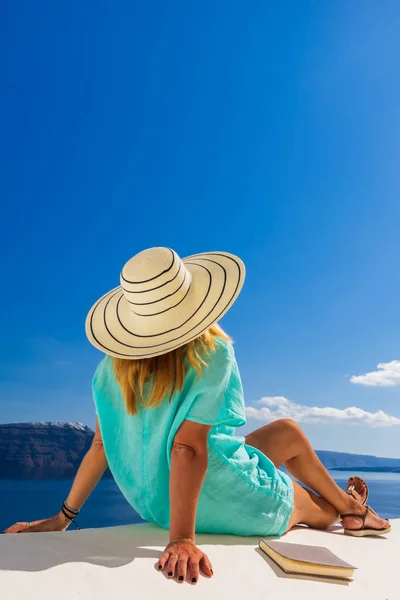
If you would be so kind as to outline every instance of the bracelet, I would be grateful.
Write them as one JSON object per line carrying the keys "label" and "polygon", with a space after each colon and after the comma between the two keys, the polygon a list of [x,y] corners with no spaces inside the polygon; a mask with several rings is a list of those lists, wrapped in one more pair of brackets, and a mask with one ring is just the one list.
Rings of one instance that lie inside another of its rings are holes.
{"label": "bracelet", "polygon": [[195,542],[190,538],[187,538],[179,537],[170,541],[167,545],[165,549],[166,550],[177,543],[190,543],[194,545]]}
{"label": "bracelet", "polygon": [[[75,526],[75,528],[79,530],[80,528],[76,522],[75,520],[77,516],[80,512],[73,509],[72,509],[64,502],[61,508],[61,511],[64,516],[68,521],[72,522]],[[72,516],[69,515],[72,514]]]}
{"label": "bracelet", "polygon": [[64,501],[63,506],[66,510],[72,514],[77,515],[79,514],[79,510],[76,510],[72,508],[65,502]]}

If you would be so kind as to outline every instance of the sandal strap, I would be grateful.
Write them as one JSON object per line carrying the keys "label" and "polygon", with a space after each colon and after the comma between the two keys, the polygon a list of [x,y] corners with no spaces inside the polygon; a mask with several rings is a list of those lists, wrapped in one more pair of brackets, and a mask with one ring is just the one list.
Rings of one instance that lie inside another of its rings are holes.
{"label": "sandal strap", "polygon": [[362,520],[362,526],[358,529],[361,530],[365,529],[365,522],[369,511],[371,510],[369,506],[366,506],[366,511],[362,514],[356,514],[352,513],[346,514],[341,515],[341,519],[348,518],[357,518]]}
{"label": "sandal strap", "polygon": [[375,515],[375,516],[379,516],[370,506],[366,505],[366,506],[369,510],[369,511]]}

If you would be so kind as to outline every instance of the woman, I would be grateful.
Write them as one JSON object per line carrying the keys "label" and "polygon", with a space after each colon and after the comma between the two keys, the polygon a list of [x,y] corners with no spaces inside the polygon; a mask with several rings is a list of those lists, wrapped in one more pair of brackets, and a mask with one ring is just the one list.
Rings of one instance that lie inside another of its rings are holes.
{"label": "woman", "polygon": [[[156,566],[179,581],[198,582],[200,569],[209,578],[213,575],[211,561],[195,544],[195,532],[226,533],[239,535],[280,536],[298,523],[325,530],[341,517],[347,534],[388,534],[390,525],[365,506],[367,487],[361,479],[353,478],[347,494],[337,486],[323,466],[302,431],[293,421],[281,420],[261,428],[244,438],[235,436],[235,428],[246,424],[241,381],[230,339],[216,323],[234,303],[243,285],[245,271],[243,263],[235,255],[219,252],[195,255],[182,260],[169,248],[151,248],[133,257],[122,269],[121,285],[102,297],[89,312],[85,330],[91,343],[106,354],[93,377],[93,392],[97,415],[96,432],[92,446],[82,462],[69,495],[57,516],[33,523],[17,523],[7,533],[58,530],[66,530],[108,466],[125,497],[143,518],[169,530],[170,541]],[[277,468],[284,464],[294,478],[316,492],[306,490]]]}

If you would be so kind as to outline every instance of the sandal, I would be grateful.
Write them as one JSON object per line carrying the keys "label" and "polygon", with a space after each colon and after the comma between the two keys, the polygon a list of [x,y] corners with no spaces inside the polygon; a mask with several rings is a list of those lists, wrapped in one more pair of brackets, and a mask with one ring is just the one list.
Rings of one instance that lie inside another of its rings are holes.
{"label": "sandal", "polygon": [[344,529],[344,534],[350,536],[358,537],[371,536],[378,536],[387,534],[391,532],[391,527],[388,520],[388,526],[384,528],[378,529],[366,528],[365,525],[366,518],[369,512],[371,512],[377,516],[378,516],[373,509],[366,505],[366,509],[363,515],[357,514],[347,514],[341,515],[341,519],[348,518],[357,518],[362,520],[362,526],[358,529]]}
{"label": "sandal", "polygon": [[[368,486],[365,481],[361,478],[356,476],[349,479],[350,480],[351,479],[355,482],[357,481],[362,483],[365,487],[366,491],[366,497],[362,503],[364,505],[365,505],[368,499],[369,495],[369,491]],[[350,485],[346,488],[346,493],[354,497],[353,493],[355,490],[355,483]]]}

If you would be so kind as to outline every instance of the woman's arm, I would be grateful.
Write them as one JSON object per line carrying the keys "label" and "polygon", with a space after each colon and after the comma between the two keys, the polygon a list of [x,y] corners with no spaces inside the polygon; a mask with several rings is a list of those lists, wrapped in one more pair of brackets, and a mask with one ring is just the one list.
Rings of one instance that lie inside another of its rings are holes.
{"label": "woman's arm", "polygon": [[[67,505],[75,510],[79,510],[83,505],[102,477],[107,467],[107,462],[98,421],[96,417],[96,431],[90,448],[84,457],[77,472],[71,489],[66,501]],[[61,517],[64,515],[60,513]]]}
{"label": "woman's arm", "polygon": [[179,537],[195,540],[195,528],[197,504],[208,465],[208,435],[212,427],[185,420],[174,439],[171,451],[170,494],[170,541]]}
{"label": "woman's arm", "polygon": [[[83,459],[76,475],[70,492],[66,500],[67,505],[76,511],[80,509],[103,475],[107,467],[107,461],[104,450],[98,422],[96,418],[96,431],[90,448]],[[7,529],[4,533],[56,531],[64,530],[69,526],[70,522],[61,511],[56,515],[45,520],[35,521],[29,524],[22,522],[17,523]]]}
{"label": "woman's arm", "polygon": [[195,546],[195,529],[197,505],[202,485],[206,474],[208,462],[208,435],[212,427],[185,420],[175,436],[171,451],[170,492],[170,543],[158,563],[158,569],[165,569],[169,577],[176,575],[181,583],[185,580],[188,568],[190,580],[194,583],[198,581],[199,573],[199,565],[207,576],[212,576],[213,572],[208,557]]}

